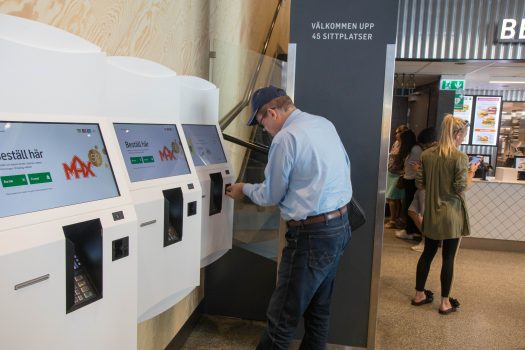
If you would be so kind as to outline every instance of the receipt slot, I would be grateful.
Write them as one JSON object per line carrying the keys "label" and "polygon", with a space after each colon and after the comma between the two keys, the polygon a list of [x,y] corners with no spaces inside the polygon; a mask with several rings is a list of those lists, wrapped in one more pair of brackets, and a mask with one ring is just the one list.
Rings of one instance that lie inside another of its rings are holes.
{"label": "receipt slot", "polygon": [[[0,116],[0,277],[0,330],[0,349],[133,349],[137,347],[136,307],[137,299],[137,220],[125,182],[125,175],[122,169],[114,168],[110,161],[117,157],[119,151],[105,145],[103,136],[112,127],[101,119],[85,118],[90,123],[72,122],[80,119],[73,116],[22,116],[10,114]],[[113,247],[118,251],[119,258],[114,260]]]}
{"label": "receipt slot", "polygon": [[200,283],[201,205],[201,188],[193,166],[186,158],[187,145],[180,137],[178,131],[179,127],[174,124],[162,124],[159,120],[159,124],[150,123],[114,123],[114,142],[120,146],[122,166],[127,171],[131,193],[138,218],[138,321],[142,322],[155,316],[176,304]]}
{"label": "receipt slot", "polygon": [[203,192],[201,262],[201,267],[207,266],[218,259],[228,251],[232,246],[233,214],[233,201],[228,197],[224,195],[226,187],[234,182],[232,171],[225,152],[221,135],[217,125],[197,124],[183,124],[183,129]]}

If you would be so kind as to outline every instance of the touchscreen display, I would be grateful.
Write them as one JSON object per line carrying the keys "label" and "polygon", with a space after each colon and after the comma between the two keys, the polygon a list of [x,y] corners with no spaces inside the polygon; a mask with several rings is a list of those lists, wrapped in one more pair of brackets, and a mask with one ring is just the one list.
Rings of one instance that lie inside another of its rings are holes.
{"label": "touchscreen display", "polygon": [[213,125],[184,124],[183,128],[189,148],[195,166],[206,166],[216,164],[225,163],[227,162],[220,138],[217,131],[217,127]]}
{"label": "touchscreen display", "polygon": [[190,174],[190,169],[180,139],[176,125],[144,124],[120,124],[114,124],[115,130],[120,148],[124,159],[129,176],[131,182],[135,182],[175,176]]}
{"label": "touchscreen display", "polygon": [[45,123],[0,121],[0,217],[4,217],[87,202],[110,198],[119,196],[119,192],[98,124]]}

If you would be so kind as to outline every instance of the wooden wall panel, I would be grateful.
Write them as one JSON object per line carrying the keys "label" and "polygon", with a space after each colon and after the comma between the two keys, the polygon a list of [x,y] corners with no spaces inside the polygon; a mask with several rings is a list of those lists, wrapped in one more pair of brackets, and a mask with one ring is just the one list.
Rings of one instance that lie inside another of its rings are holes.
{"label": "wooden wall panel", "polygon": [[109,55],[133,56],[148,59],[162,64],[183,75],[192,75],[208,79],[209,26],[209,0],[166,0],[158,1],[136,0],[119,0],[115,1],[99,0],[40,0],[36,1],[22,0],[5,0],[0,3],[0,12],[33,20],[52,25],[79,36],[97,45]]}

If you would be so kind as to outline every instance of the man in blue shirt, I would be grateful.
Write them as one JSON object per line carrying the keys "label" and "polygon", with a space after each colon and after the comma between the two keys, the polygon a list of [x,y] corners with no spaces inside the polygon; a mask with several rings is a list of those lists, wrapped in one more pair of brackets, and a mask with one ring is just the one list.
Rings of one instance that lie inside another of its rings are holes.
{"label": "man in blue shirt", "polygon": [[283,90],[270,86],[256,91],[252,99],[253,114],[248,122],[250,126],[258,123],[273,136],[263,184],[236,183],[227,188],[226,194],[235,199],[241,199],[246,195],[257,205],[266,206],[279,205],[281,216],[287,223],[286,246],[283,250],[278,273],[278,282],[267,310],[268,325],[257,349],[288,349],[300,317],[304,318],[305,334],[302,340],[301,349],[324,349],[328,333],[331,296],[336,272],[341,255],[351,237],[346,205],[350,202],[352,195],[349,158],[333,124],[325,118],[309,114],[297,109]]}

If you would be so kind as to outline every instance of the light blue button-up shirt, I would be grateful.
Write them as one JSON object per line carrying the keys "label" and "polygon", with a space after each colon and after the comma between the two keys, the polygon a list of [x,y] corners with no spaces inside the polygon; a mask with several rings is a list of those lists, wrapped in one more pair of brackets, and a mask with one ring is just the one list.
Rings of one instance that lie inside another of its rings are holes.
{"label": "light blue button-up shirt", "polygon": [[270,147],[268,163],[265,169],[265,182],[258,184],[245,184],[242,191],[255,203],[262,206],[279,205],[283,220],[301,220],[307,217],[333,211],[345,205],[352,199],[352,189],[350,177],[350,161],[338,134],[333,124],[325,118],[309,114],[297,109],[290,114],[282,128],[275,136]]}

